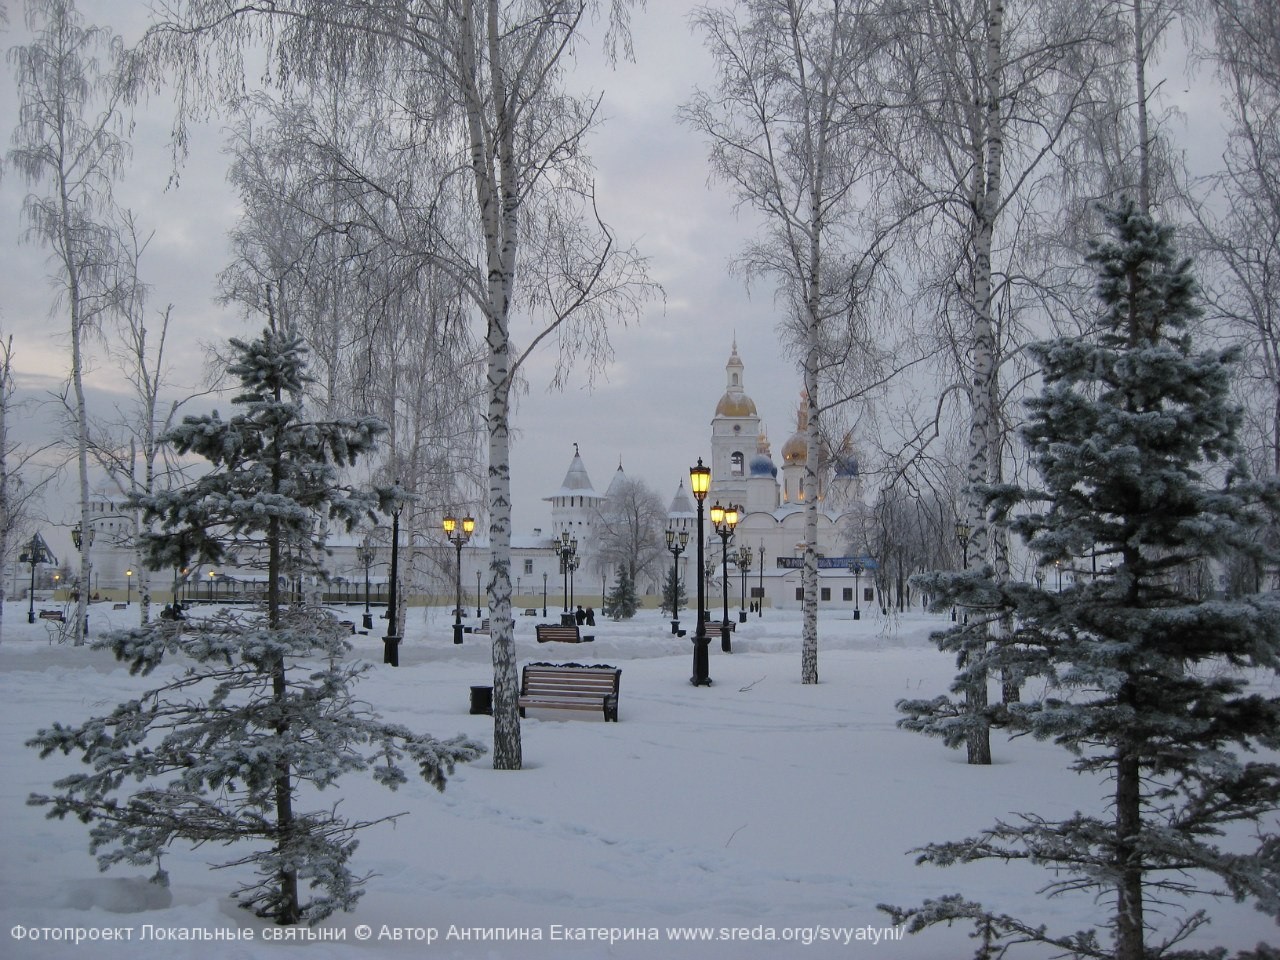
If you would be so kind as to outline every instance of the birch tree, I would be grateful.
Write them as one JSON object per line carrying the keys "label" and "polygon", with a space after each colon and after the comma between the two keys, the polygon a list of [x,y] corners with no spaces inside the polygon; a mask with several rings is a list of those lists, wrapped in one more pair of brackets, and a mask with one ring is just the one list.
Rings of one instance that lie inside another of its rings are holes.
{"label": "birch tree", "polygon": [[[597,121],[598,98],[568,94],[563,86],[584,23],[604,6],[597,0],[422,0],[393,6],[376,0],[294,0],[241,4],[230,14],[219,0],[178,0],[147,36],[149,54],[179,72],[179,102],[188,106],[201,97],[238,98],[244,81],[246,52],[264,49],[279,78],[321,83],[339,75],[395,80],[405,129],[435,145],[449,159],[438,192],[442,198],[468,193],[468,212],[462,221],[442,219],[423,209],[416,252],[423,262],[449,271],[462,286],[483,323],[486,354],[487,498],[490,551],[489,593],[494,669],[494,766],[501,770],[522,766],[511,597],[510,413],[513,384],[530,351],[547,341],[560,345],[556,381],[560,383],[572,359],[597,370],[610,358],[606,321],[635,314],[653,290],[639,256],[622,245],[600,217],[584,139]],[[626,27],[632,0],[610,0],[606,49],[629,51]],[[515,317],[529,321],[523,333],[512,325]]]}
{"label": "birch tree", "polygon": [[829,356],[836,324],[859,312],[850,292],[862,278],[852,264],[875,247],[858,238],[857,191],[867,185],[875,171],[862,136],[876,100],[864,87],[865,75],[878,47],[877,4],[860,0],[748,0],[731,9],[699,7],[692,17],[714,59],[718,79],[712,91],[700,91],[682,108],[681,117],[709,140],[712,175],[729,184],[741,203],[762,215],[761,237],[744,252],[739,263],[749,276],[766,276],[776,281],[787,320],[794,320],[806,406],[806,465],[802,483],[805,506],[801,678],[806,685],[818,682],[818,597],[817,534],[823,425],[819,369]]}
{"label": "birch tree", "polygon": [[[23,6],[32,41],[9,51],[19,97],[19,118],[8,159],[36,192],[28,194],[23,207],[27,238],[49,248],[58,305],[66,311],[71,361],[70,376],[78,476],[79,529],[89,531],[89,420],[84,387],[89,344],[108,316],[130,297],[136,278],[121,268],[123,261],[114,216],[112,189],[129,158],[126,109],[135,68],[120,39],[106,28],[86,24],[72,0],[30,0]],[[76,645],[83,645],[86,607],[90,592],[90,538],[85,536],[80,550],[78,599],[74,625]]]}

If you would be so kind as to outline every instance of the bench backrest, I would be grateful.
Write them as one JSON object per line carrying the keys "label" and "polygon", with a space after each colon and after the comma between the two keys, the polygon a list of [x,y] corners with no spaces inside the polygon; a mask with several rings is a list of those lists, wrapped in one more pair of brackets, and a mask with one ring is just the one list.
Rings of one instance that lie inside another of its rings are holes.
{"label": "bench backrest", "polygon": [[522,671],[522,683],[521,694],[545,694],[596,696],[616,695],[619,691],[621,669],[608,665],[594,665],[538,663],[525,665]]}
{"label": "bench backrest", "polygon": [[539,637],[547,637],[553,639],[557,637],[565,637],[577,639],[579,635],[579,628],[575,625],[571,626],[567,625],[551,624],[537,624],[536,630]]}

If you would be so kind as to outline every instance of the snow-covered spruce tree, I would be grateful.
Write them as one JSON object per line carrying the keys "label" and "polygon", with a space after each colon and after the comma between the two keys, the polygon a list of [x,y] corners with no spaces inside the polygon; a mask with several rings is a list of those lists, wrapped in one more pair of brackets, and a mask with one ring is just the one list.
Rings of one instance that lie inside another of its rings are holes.
{"label": "snow-covered spruce tree", "polygon": [[[353,683],[368,666],[342,660],[349,647],[326,612],[287,602],[282,585],[298,570],[313,568],[312,522],[323,516],[349,527],[379,506],[376,496],[340,487],[337,471],[370,449],[383,428],[377,420],[314,422],[304,417],[305,347],[295,331],[274,324],[250,343],[231,340],[236,356],[228,369],[243,385],[233,402],[242,411],[225,422],[218,416],[190,417],[163,438],[180,452],[207,458],[211,470],[186,488],[139,499],[147,519],[160,521],[143,545],[155,570],[196,562],[263,562],[269,591],[262,610],[216,616],[197,625],[162,621],[105,638],[95,645],[108,647],[136,673],[152,674],[168,656],[189,664],[153,690],[75,727],[56,724],[29,741],[42,755],[79,753],[92,770],[58,780],[54,796],[31,796],[29,803],[48,806],[50,818],[73,814],[91,826],[91,849],[103,870],[116,863],[156,864],[155,880],[168,882],[160,857],[175,843],[235,845],[229,865],[252,865],[257,877],[235,891],[239,904],[281,924],[314,923],[339,908],[351,909],[365,880],[348,870],[356,830],[371,824],[340,817],[335,804],[316,811],[301,809],[344,774],[363,770],[391,789],[407,779],[400,764],[411,760],[425,780],[441,790],[455,763],[477,757],[485,748],[461,737],[443,742],[382,721],[352,694]],[[299,899],[303,883],[318,893],[308,904]],[[137,781],[137,790],[120,798],[126,781]]]}
{"label": "snow-covered spruce tree", "polygon": [[674,565],[666,574],[663,589],[663,609],[669,612],[672,618],[678,618],[678,611],[688,603],[687,595],[684,583]]}
{"label": "snow-covered spruce tree", "polygon": [[[1167,913],[1171,897],[1210,894],[1251,901],[1280,918],[1280,839],[1266,818],[1280,806],[1280,764],[1241,755],[1280,747],[1280,703],[1274,675],[1280,667],[1280,600],[1274,594],[1215,599],[1196,596],[1183,574],[1194,565],[1236,549],[1258,550],[1250,533],[1280,511],[1280,487],[1250,479],[1237,437],[1242,415],[1228,395],[1236,352],[1195,352],[1188,331],[1198,293],[1187,262],[1176,261],[1168,230],[1127,204],[1107,214],[1113,235],[1091,253],[1102,310],[1095,338],[1050,340],[1033,348],[1045,380],[1022,432],[1044,489],[989,489],[989,506],[996,517],[1020,514],[1007,522],[1044,566],[1088,555],[1105,558],[1097,577],[1080,576],[1059,593],[972,573],[924,577],[924,588],[970,612],[970,622],[1013,610],[1017,625],[980,667],[1010,667],[1042,678],[1047,692],[1040,700],[989,709],[995,724],[1059,744],[1075,757],[1070,768],[1105,785],[1110,793],[1098,809],[1055,822],[1030,812],[962,841],[932,844],[919,850],[919,862],[946,865],[990,859],[1031,861],[1055,872],[1046,892],[1093,891],[1108,908],[1109,946],[1093,931],[1059,935],[955,895],[908,910],[885,907],[913,929],[967,917],[978,926],[982,957],[1002,955],[1002,941],[1049,943],[1069,956],[1129,960],[1225,956],[1221,951],[1172,950],[1208,918],[1202,910],[1183,916],[1172,929],[1157,932],[1150,906]],[[912,718],[903,724],[945,735],[949,721],[940,702],[899,704]],[[1256,847],[1241,851],[1240,836],[1221,846],[1218,839],[1230,824],[1254,825]]]}
{"label": "snow-covered spruce tree", "polygon": [[620,567],[617,580],[612,590],[606,599],[608,616],[615,620],[627,620],[635,616],[638,606],[638,601],[635,588],[635,583],[626,567]]}

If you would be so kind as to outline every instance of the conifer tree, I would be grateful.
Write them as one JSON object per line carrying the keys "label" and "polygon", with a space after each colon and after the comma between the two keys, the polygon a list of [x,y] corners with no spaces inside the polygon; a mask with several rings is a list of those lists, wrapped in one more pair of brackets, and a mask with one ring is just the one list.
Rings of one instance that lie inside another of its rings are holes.
{"label": "conifer tree", "polygon": [[[949,632],[953,648],[962,649],[975,624],[1013,611],[1018,627],[984,658],[969,644],[967,669],[1009,668],[1042,678],[1047,692],[1037,701],[988,708],[992,723],[1063,746],[1074,758],[1070,767],[1109,790],[1096,808],[1058,821],[1027,812],[962,841],[932,844],[919,851],[921,862],[944,865],[990,859],[1031,861],[1055,871],[1047,892],[1092,891],[1108,908],[1109,945],[1093,931],[1059,935],[957,896],[890,913],[916,928],[968,917],[978,926],[982,957],[997,955],[1004,941],[1049,943],[1069,956],[1137,960],[1224,956],[1218,951],[1170,951],[1208,918],[1203,910],[1181,915],[1172,928],[1157,932],[1157,918],[1173,897],[1213,892],[1255,902],[1259,909],[1280,918],[1280,840],[1269,817],[1280,805],[1280,764],[1242,755],[1280,747],[1280,703],[1274,675],[1280,667],[1280,602],[1273,594],[1214,599],[1197,595],[1188,570],[1234,550],[1261,551],[1251,534],[1280,511],[1280,488],[1251,479],[1237,435],[1242,418],[1228,391],[1237,351],[1196,352],[1188,332],[1199,295],[1187,262],[1176,260],[1168,229],[1127,204],[1107,214],[1112,235],[1091,253],[1101,311],[1094,338],[1050,340],[1033,348],[1045,380],[1022,432],[1044,489],[992,488],[986,492],[992,513],[1023,539],[1042,567],[1101,557],[1098,576],[1079,575],[1061,591],[998,581],[988,571],[921,578],[944,604],[959,603],[972,621]],[[909,716],[904,725],[945,736],[960,714],[942,699],[898,704]],[[1255,830],[1255,848],[1217,840],[1232,823]]]}
{"label": "conifer tree", "polygon": [[607,614],[615,620],[631,619],[635,615],[638,605],[634,582],[625,567],[620,567],[617,580],[612,591],[607,599]]}
{"label": "conifer tree", "polygon": [[[219,415],[190,417],[163,438],[179,452],[208,459],[211,469],[186,488],[138,498],[147,521],[158,520],[156,533],[144,535],[144,550],[154,570],[196,563],[261,563],[266,573],[267,597],[262,610],[217,615],[200,624],[160,621],[98,640],[136,673],[153,674],[169,656],[193,664],[160,672],[163,684],[101,716],[72,727],[56,724],[28,742],[43,755],[79,753],[92,770],[56,781],[57,794],[29,798],[56,819],[71,814],[91,825],[91,847],[103,870],[115,863],[156,864],[156,881],[168,882],[160,858],[173,843],[236,845],[234,858],[222,866],[252,865],[257,876],[235,891],[239,904],[281,924],[314,923],[336,910],[352,908],[364,882],[347,868],[357,830],[370,824],[339,816],[336,806],[314,811],[297,809],[305,794],[332,786],[345,773],[364,770],[391,789],[407,780],[400,763],[411,760],[423,778],[441,790],[455,763],[477,757],[485,748],[462,737],[443,742],[382,721],[354,697],[352,685],[368,665],[343,661],[350,646],[329,614],[297,602],[288,604],[284,586],[299,572],[317,569],[315,521],[321,517],[349,528],[380,506],[377,495],[341,487],[337,471],[370,450],[384,427],[375,419],[314,422],[304,418],[305,346],[296,332],[273,324],[253,342],[231,341],[236,356],[229,368],[243,389],[231,402],[242,411],[225,421]],[[126,780],[140,785],[122,800],[117,797]],[[319,893],[308,903],[301,901],[302,883]]]}
{"label": "conifer tree", "polygon": [[684,583],[674,566],[666,575],[663,590],[663,608],[670,613],[672,618],[677,618],[679,609],[687,604],[687,595]]}

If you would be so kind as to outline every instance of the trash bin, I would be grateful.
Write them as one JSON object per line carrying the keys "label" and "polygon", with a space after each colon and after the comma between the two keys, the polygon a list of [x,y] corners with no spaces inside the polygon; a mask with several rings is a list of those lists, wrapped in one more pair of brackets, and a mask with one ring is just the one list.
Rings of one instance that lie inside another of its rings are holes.
{"label": "trash bin", "polygon": [[564,612],[561,614],[560,623],[563,626],[573,626],[577,625],[576,615],[572,612]]}
{"label": "trash bin", "polygon": [[470,714],[475,715],[481,714],[492,715],[493,711],[492,698],[493,686],[470,686]]}

